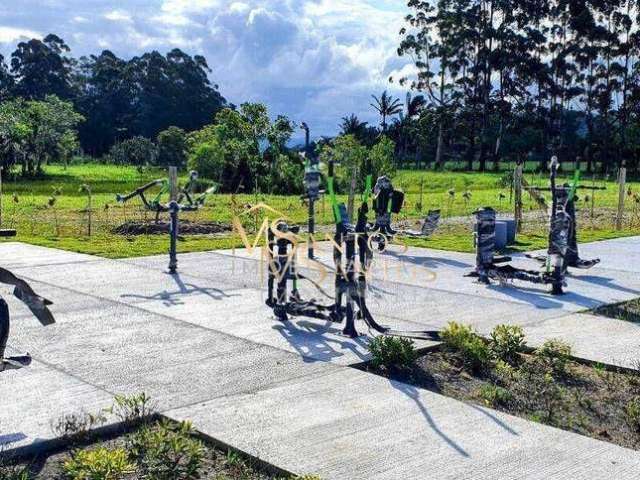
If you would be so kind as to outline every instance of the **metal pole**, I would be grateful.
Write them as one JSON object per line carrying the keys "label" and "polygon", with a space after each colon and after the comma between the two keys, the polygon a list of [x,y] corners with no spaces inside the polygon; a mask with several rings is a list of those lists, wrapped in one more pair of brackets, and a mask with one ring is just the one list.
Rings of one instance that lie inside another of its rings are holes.
{"label": "metal pole", "polygon": [[522,230],[522,223],[523,219],[522,214],[523,205],[522,200],[522,186],[523,166],[523,162],[518,161],[514,173],[514,187],[515,203],[514,201],[515,208],[514,217],[516,224],[516,232],[521,234]]}
{"label": "metal pole", "polygon": [[169,273],[174,274],[177,272],[177,241],[179,224],[178,219],[179,206],[177,202],[178,191],[177,180],[177,167],[169,167],[169,176],[170,198],[169,206],[170,220],[170,250]]}
{"label": "metal pole", "polygon": [[624,207],[625,198],[626,192],[626,167],[622,166],[619,171],[618,179],[619,185],[619,191],[618,208],[616,220],[616,230],[621,230],[623,225]]}
{"label": "metal pole", "polygon": [[308,258],[312,260],[314,259],[314,245],[315,223],[315,202],[313,198],[309,198],[309,209],[308,213],[309,217],[308,222],[309,237],[308,244]]}

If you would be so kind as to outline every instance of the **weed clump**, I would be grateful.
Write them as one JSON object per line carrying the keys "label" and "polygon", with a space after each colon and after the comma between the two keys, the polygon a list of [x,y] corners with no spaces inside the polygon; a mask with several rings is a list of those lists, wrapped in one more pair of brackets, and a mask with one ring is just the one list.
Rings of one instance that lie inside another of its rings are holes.
{"label": "weed clump", "polygon": [[546,371],[557,377],[564,377],[567,373],[567,365],[570,359],[572,353],[572,349],[570,345],[563,341],[558,339],[551,339],[544,342],[544,344],[535,351],[535,355],[542,364]]}
{"label": "weed clump", "polygon": [[382,368],[386,370],[400,370],[410,368],[416,360],[418,355],[415,349],[414,343],[411,339],[380,335],[372,339],[368,346],[368,349],[372,357],[371,363],[376,368]]}
{"label": "weed clump", "polygon": [[511,365],[517,365],[519,358],[519,354],[526,345],[525,336],[522,327],[514,325],[497,325],[491,333],[489,347],[494,359],[500,360]]}
{"label": "weed clump", "polygon": [[145,426],[130,436],[127,441],[127,448],[131,458],[136,461],[145,478],[152,478],[156,480],[189,480],[198,478],[205,451],[203,443],[194,437],[195,433],[190,422],[172,423],[165,420],[153,426]]}
{"label": "weed clump", "polygon": [[69,459],[64,463],[63,468],[64,472],[69,479],[74,480],[118,480],[135,471],[135,465],[129,461],[126,450],[119,448],[114,449],[100,448],[90,450],[79,450],[74,452]]}
{"label": "weed clump", "polygon": [[441,338],[448,349],[460,355],[465,367],[474,372],[480,371],[484,369],[488,366],[490,359],[490,353],[489,348],[482,338],[475,333],[470,326],[460,324],[456,322],[450,322],[441,333]]}
{"label": "weed clump", "polygon": [[513,395],[506,388],[491,384],[485,384],[480,387],[477,392],[477,396],[488,406],[493,407],[498,405],[503,406],[507,405],[513,398]]}

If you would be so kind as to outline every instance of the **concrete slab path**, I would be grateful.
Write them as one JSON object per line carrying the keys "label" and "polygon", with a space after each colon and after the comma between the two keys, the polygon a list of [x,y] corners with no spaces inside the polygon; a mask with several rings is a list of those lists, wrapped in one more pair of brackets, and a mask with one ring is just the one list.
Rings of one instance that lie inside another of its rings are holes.
{"label": "concrete slab path", "polygon": [[[252,258],[245,252],[214,252],[180,255],[180,275],[166,275],[166,256],[117,261],[15,243],[0,243],[0,258],[17,274],[31,280],[38,292],[54,301],[58,324],[42,329],[19,302],[7,294],[14,320],[10,340],[12,351],[31,351],[35,360],[32,368],[1,374],[0,442],[13,449],[53,438],[50,424],[63,414],[81,410],[92,412],[109,405],[113,394],[147,392],[156,400],[159,409],[175,419],[190,419],[205,434],[295,473],[319,473],[324,479],[395,478],[637,478],[640,467],[639,453],[469,405],[344,366],[366,360],[366,337],[352,341],[340,335],[337,326],[307,319],[286,326],[274,321],[264,301],[259,257]],[[368,302],[379,320],[399,328],[441,328],[449,319],[473,324],[483,334],[501,322],[522,324],[534,345],[554,336],[568,339],[583,358],[633,367],[640,341],[638,325],[579,313],[587,307],[640,296],[640,238],[588,245],[589,252],[603,257],[602,267],[575,275],[567,297],[552,297],[540,289],[519,290],[504,286],[484,287],[460,276],[472,266],[474,256],[414,248],[404,253],[417,272],[412,277],[400,272],[398,254],[385,254],[392,269],[374,279]],[[425,281],[430,271],[438,271],[434,281]],[[303,293],[319,297],[309,288]]]}

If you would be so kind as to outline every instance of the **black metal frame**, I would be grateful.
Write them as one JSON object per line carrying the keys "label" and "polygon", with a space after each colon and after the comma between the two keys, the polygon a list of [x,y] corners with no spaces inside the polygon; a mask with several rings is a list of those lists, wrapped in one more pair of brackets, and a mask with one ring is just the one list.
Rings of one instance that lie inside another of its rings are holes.
{"label": "black metal frame", "polygon": [[[56,322],[48,307],[52,302],[36,294],[27,282],[18,278],[6,269],[0,268],[0,283],[14,285],[14,296],[22,301],[30,310],[42,325],[46,326]],[[0,372],[12,369],[17,369],[25,367],[31,364],[31,356],[28,354],[6,357],[5,356],[10,330],[10,314],[8,305],[4,299],[0,296]]]}
{"label": "black metal frame", "polygon": [[427,238],[434,232],[438,225],[441,215],[441,210],[430,210],[426,216],[420,231],[408,230],[395,230],[392,226],[392,214],[399,214],[404,203],[404,193],[394,188],[390,179],[386,176],[382,176],[377,179],[373,192],[373,209],[376,215],[375,223],[371,227],[374,239],[378,244],[378,249],[382,251],[386,248],[387,241],[391,241],[396,236],[402,236],[412,238]]}
{"label": "black metal frame", "polygon": [[[170,274],[175,274],[178,268],[177,251],[177,242],[179,234],[179,213],[196,211],[205,204],[207,195],[211,193],[215,187],[208,190],[196,198],[193,197],[193,190],[198,178],[198,173],[192,170],[188,184],[180,190],[177,199],[164,204],[160,200],[161,194],[166,193],[167,179],[157,179],[141,187],[126,195],[116,195],[116,200],[120,203],[124,203],[138,196],[147,210],[155,212],[157,222],[161,213],[169,213],[170,223],[170,233],[169,262],[168,269]],[[148,200],[145,194],[148,190],[157,186],[163,186],[163,190],[157,196],[154,200]]]}
{"label": "black metal frame", "polygon": [[[347,210],[343,203],[333,205],[336,219],[336,230],[334,236],[333,256],[335,271],[333,303],[328,305],[322,304],[314,300],[308,301],[303,300],[297,287],[297,281],[310,281],[324,295],[331,298],[321,287],[298,271],[296,261],[296,243],[295,236],[299,231],[299,227],[292,227],[282,221],[268,230],[268,279],[266,304],[272,308],[277,319],[283,322],[288,321],[290,316],[295,317],[303,316],[338,323],[344,322],[343,334],[352,338],[360,336],[354,323],[357,318],[362,319],[369,329],[379,334],[413,338],[435,340],[440,339],[437,331],[405,331],[395,330],[377,323],[366,304],[366,293],[367,287],[366,272],[374,255],[369,246],[369,235],[367,218],[368,204],[365,200],[358,210],[357,225],[352,225],[348,217]],[[336,197],[333,194],[333,178],[334,164],[329,162],[329,192],[334,203]]]}
{"label": "black metal frame", "polygon": [[556,187],[556,180],[558,164],[557,158],[553,157],[550,168],[550,186],[549,190],[552,194],[552,205],[549,226],[548,249],[545,259],[546,269],[541,271],[521,269],[508,264],[512,259],[508,256],[496,257],[494,253],[495,247],[495,233],[496,213],[492,208],[486,207],[476,211],[476,224],[474,233],[476,249],[476,269],[468,276],[478,278],[482,283],[490,284],[491,280],[503,281],[518,280],[532,283],[552,286],[552,294],[559,295],[564,293],[563,289],[566,285],[565,276],[566,271],[565,266],[571,236],[572,224],[572,217],[567,207],[569,202],[569,189],[564,187]]}

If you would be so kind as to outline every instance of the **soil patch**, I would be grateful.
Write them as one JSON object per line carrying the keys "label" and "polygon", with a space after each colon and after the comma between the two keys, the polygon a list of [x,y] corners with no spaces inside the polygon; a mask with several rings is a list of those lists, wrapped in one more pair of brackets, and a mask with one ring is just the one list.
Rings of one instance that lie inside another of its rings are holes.
{"label": "soil patch", "polygon": [[591,311],[593,314],[636,323],[640,323],[640,297],[629,301],[616,304],[601,306]]}
{"label": "soil patch", "polygon": [[521,353],[515,367],[499,362],[488,365],[479,373],[466,370],[462,359],[458,354],[443,347],[420,357],[411,367],[398,371],[391,371],[373,368],[370,364],[359,367],[367,371],[467,402],[488,407],[517,416],[629,448],[640,450],[640,372],[629,372],[597,365],[593,366],[568,361],[562,374],[554,373],[543,367],[536,355]]}
{"label": "soil patch", "polygon": [[[2,462],[0,457],[0,478],[27,480],[63,479],[70,478],[65,475],[63,467],[65,462],[69,460],[74,452],[81,450],[94,450],[100,448],[106,448],[110,450],[121,448],[127,450],[128,444],[127,440],[139,430],[138,428],[118,436],[72,445],[66,450],[36,457],[27,462],[14,465]],[[205,480],[262,480],[283,479],[282,475],[273,475],[251,461],[235,453],[221,450],[203,441],[204,453],[201,467],[198,471],[198,478]],[[136,472],[125,475],[126,480],[142,480],[150,477],[143,475],[140,468],[136,468]]]}
{"label": "soil patch", "polygon": [[[165,221],[153,222],[155,221],[129,221],[112,229],[112,233],[127,236],[146,235],[165,234],[169,233],[170,223]],[[232,228],[230,225],[218,222],[194,222],[187,220],[180,220],[179,233],[182,235],[194,235],[221,234],[231,232]]]}

